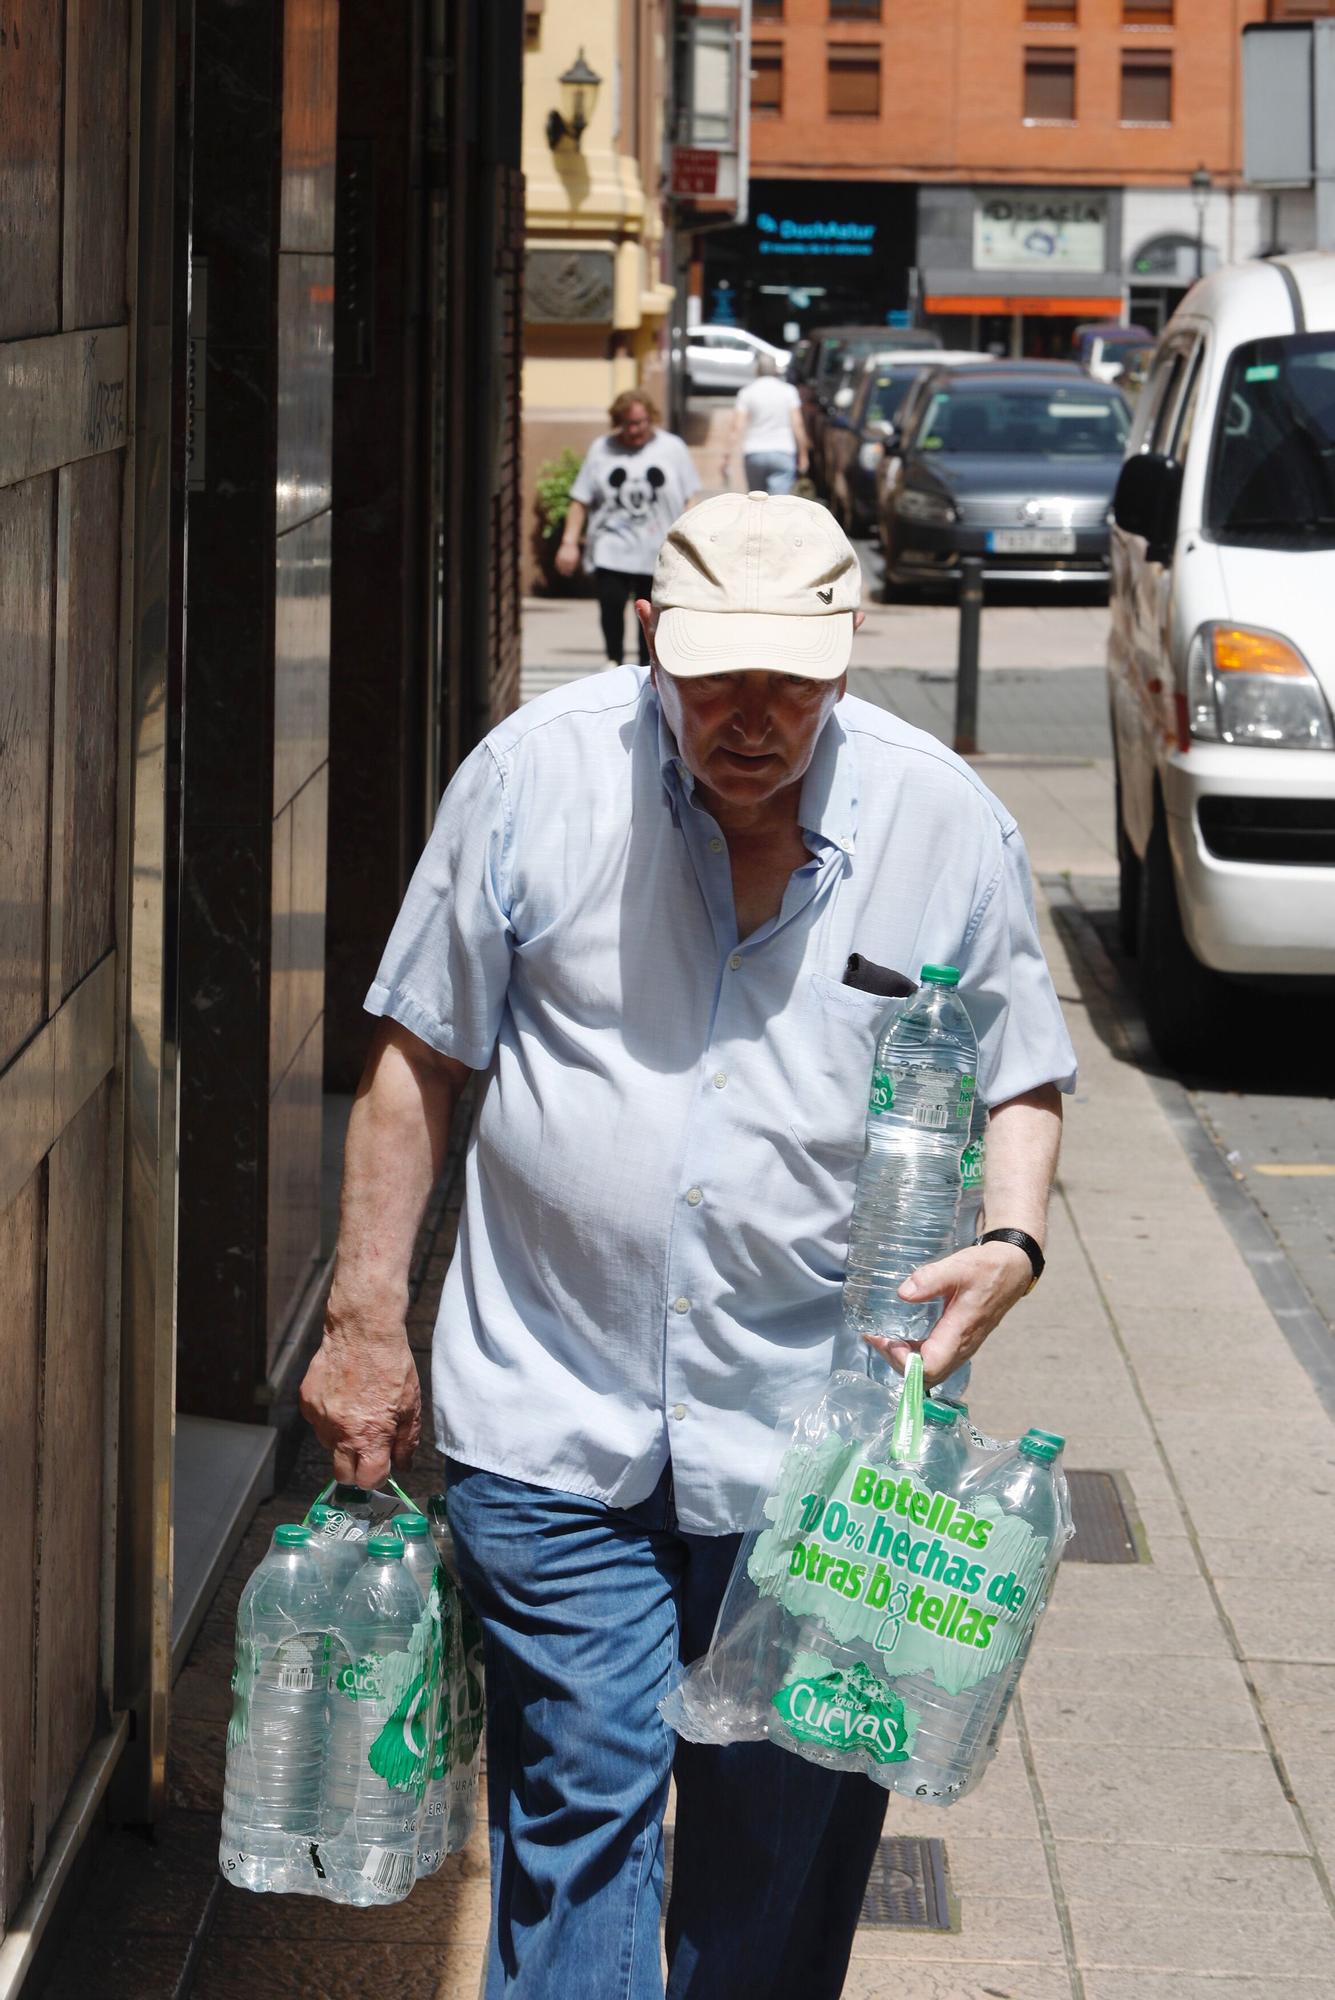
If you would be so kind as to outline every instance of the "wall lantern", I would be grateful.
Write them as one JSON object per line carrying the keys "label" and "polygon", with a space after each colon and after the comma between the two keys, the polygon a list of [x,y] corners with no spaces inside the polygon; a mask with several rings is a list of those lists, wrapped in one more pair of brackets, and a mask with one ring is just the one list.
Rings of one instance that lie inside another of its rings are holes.
{"label": "wall lantern", "polygon": [[547,118],[546,133],[549,146],[554,151],[563,140],[570,140],[577,152],[580,148],[582,136],[589,122],[602,78],[589,66],[581,46],[576,61],[558,79],[561,91],[561,110],[553,109]]}

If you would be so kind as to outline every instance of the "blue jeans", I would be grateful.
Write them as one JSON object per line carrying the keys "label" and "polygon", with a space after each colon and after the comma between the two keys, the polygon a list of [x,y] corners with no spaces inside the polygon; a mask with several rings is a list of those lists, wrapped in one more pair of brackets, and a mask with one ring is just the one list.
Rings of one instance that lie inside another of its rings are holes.
{"label": "blue jeans", "polygon": [[761,491],[771,494],[787,494],[792,491],[797,472],[796,453],[763,452],[744,454],[744,468],[748,491]]}
{"label": "blue jeans", "polygon": [[669,1469],[648,1501],[623,1510],[450,1462],[447,1504],[465,1586],[485,1628],[488,1699],[487,1762],[493,1915],[485,2000],[662,2000],[658,1923],[663,1883],[662,1818],[671,1774],[677,1781],[673,1882],[667,1918],[668,2000],[838,2000],[884,1815],[887,1794],[859,1775],[834,1775],[766,1742],[711,1749],[678,1741],[656,1710],[681,1661],[705,1652],[741,1538],[691,1535],[677,1528]]}

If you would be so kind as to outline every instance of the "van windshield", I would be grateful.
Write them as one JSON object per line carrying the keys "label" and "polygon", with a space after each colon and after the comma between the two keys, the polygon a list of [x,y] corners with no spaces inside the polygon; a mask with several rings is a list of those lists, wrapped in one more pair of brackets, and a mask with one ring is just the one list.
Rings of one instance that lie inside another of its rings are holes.
{"label": "van windshield", "polygon": [[1335,333],[1320,333],[1263,339],[1243,344],[1231,354],[1217,418],[1205,510],[1205,528],[1220,541],[1301,547],[1335,545]]}

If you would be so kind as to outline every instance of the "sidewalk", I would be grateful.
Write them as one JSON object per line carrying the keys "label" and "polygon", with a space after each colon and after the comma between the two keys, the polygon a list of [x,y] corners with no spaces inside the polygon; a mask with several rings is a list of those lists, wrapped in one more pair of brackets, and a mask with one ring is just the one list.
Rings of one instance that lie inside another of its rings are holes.
{"label": "sidewalk", "polygon": [[[1326,2000],[1335,1954],[1335,1616],[1330,1553],[1335,1541],[1335,1426],[1267,1306],[1148,1079],[1133,1060],[1109,969],[1060,878],[1113,871],[1107,762],[1095,754],[984,758],[982,773],[1019,817],[1039,875],[1056,879],[1039,897],[1045,944],[1082,1065],[1053,1206],[1046,1277],[992,1339],[975,1371],[971,1410],[984,1429],[1011,1436],[1036,1423],[1068,1436],[1067,1464],[1124,1476],[1149,1558],[1126,1566],[1067,1562],[993,1769],[975,1795],[945,1814],[892,1799],[886,1832],[943,1841],[953,1923],[950,1933],[863,1926],[844,1994],[850,2000]],[[321,1469],[307,1448],[287,1489],[257,1518],[178,1684],[172,1740],[173,1821],[155,1859],[127,1870],[119,1842],[50,1999],[263,2000],[472,2000],[486,1935],[486,1857],[481,1837],[398,1910],[358,1914],[292,1898],[256,1898],[222,1886],[212,1871],[235,1598],[272,1525],[306,1504]],[[422,1364],[453,1233],[452,1202],[425,1240],[410,1334]],[[1003,720],[1004,669],[985,669],[983,700]],[[116,1965],[133,1965],[137,1984],[108,1984]],[[1064,665],[1090,671],[1088,651]],[[428,1490],[427,1460],[412,1487]]]}

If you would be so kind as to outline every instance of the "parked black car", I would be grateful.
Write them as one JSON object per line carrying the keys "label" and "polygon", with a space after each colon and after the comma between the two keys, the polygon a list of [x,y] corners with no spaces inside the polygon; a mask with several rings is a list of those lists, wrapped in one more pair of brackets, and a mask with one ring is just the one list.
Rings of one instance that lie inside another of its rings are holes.
{"label": "parked black car", "polygon": [[1095,381],[1071,364],[1020,361],[929,370],[906,398],[898,449],[882,468],[878,497],[878,521],[889,588],[954,583],[965,555],[983,559],[985,580],[1024,579],[1062,585],[1108,582],[1110,507],[1130,423],[1129,407],[1119,390]]}

